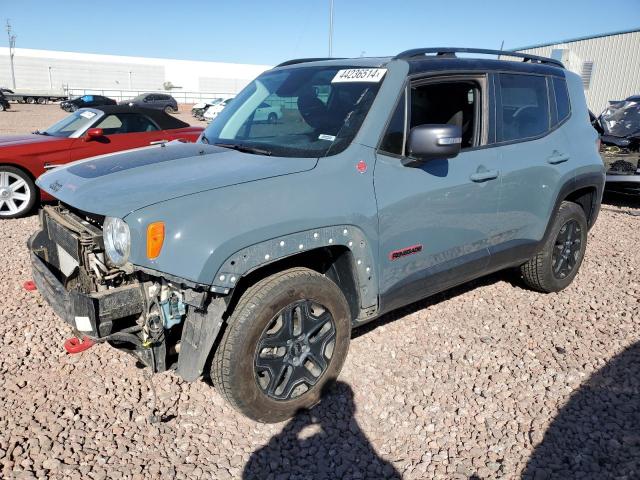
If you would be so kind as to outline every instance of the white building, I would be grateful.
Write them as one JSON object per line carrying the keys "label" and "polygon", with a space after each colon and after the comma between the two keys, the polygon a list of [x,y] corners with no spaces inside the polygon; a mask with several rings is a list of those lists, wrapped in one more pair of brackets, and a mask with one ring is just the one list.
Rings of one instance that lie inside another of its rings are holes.
{"label": "white building", "polygon": [[513,51],[555,58],[562,61],[568,69],[581,75],[589,108],[596,114],[600,113],[607,105],[609,100],[621,100],[633,95],[640,94],[640,29],[634,29],[566,40],[560,42],[540,44],[516,49]]}
{"label": "white building", "polygon": [[[265,65],[258,65],[122,56],[16,48],[14,58],[16,89],[52,90],[68,89],[74,94],[103,92],[116,98],[133,96],[139,92],[162,91],[168,86],[173,86],[170,92],[179,101],[190,101],[189,97],[201,98],[215,94],[235,94],[260,73],[272,67]],[[0,86],[12,88],[8,47],[0,47]]]}

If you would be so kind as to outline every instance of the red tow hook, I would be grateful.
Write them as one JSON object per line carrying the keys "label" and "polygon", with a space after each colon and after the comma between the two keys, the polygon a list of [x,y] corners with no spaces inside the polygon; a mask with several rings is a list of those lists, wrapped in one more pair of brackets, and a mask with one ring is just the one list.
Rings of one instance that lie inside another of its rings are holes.
{"label": "red tow hook", "polygon": [[28,280],[23,283],[23,288],[28,291],[32,291],[37,290],[37,287],[33,280]]}
{"label": "red tow hook", "polygon": [[84,336],[82,340],[78,339],[77,337],[73,337],[68,339],[64,342],[64,347],[68,354],[75,354],[80,353],[92,347],[95,343],[88,337]]}

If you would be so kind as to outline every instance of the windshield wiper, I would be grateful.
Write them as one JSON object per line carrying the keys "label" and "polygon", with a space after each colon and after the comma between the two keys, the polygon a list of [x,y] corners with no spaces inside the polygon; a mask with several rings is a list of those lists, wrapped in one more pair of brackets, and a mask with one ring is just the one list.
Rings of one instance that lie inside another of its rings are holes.
{"label": "windshield wiper", "polygon": [[269,156],[273,155],[271,151],[255,147],[237,144],[221,143],[216,143],[213,145],[225,148],[233,149],[241,152],[262,155]]}
{"label": "windshield wiper", "polygon": [[35,132],[31,132],[34,134],[48,136],[50,136],[50,134],[46,132],[47,131],[42,132],[38,130],[33,131]]}

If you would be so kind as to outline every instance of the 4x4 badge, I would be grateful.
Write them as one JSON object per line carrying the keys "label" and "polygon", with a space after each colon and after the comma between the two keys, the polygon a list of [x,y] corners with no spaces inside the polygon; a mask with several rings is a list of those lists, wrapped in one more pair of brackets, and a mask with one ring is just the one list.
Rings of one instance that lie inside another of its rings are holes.
{"label": "4x4 badge", "polygon": [[421,252],[423,248],[422,244],[418,244],[412,246],[397,250],[393,251],[389,253],[389,260],[393,261],[405,256],[416,254]]}

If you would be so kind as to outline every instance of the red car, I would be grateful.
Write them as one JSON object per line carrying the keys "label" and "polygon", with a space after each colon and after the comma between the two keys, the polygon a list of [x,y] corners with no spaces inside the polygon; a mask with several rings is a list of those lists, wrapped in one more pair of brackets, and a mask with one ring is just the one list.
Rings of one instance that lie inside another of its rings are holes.
{"label": "red car", "polygon": [[77,160],[171,140],[195,141],[204,129],[200,127],[193,127],[161,111],[128,106],[103,106],[80,109],[43,131],[37,131],[31,134],[0,137],[0,219],[15,218],[26,215],[38,201],[52,199],[46,194],[38,190],[33,181],[48,169]]}

